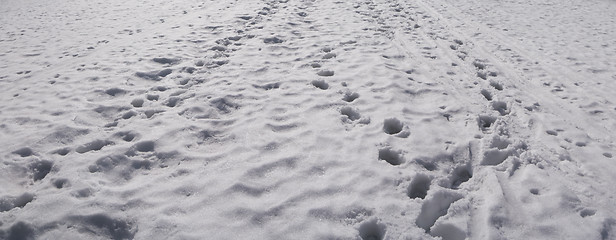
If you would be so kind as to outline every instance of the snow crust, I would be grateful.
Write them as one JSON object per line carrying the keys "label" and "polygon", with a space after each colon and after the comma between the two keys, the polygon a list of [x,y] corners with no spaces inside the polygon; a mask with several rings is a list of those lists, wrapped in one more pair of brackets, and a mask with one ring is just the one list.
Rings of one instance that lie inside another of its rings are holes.
{"label": "snow crust", "polygon": [[441,0],[425,1],[377,0],[355,1],[321,0],[165,1],[71,0],[64,1],[0,0],[0,239],[488,239],[616,239],[616,145],[616,2],[607,0],[467,1]]}

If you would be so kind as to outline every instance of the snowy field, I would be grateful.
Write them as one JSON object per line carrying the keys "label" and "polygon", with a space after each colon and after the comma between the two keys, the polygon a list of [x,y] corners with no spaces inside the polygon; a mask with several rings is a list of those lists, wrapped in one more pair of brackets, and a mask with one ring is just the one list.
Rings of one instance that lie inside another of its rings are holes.
{"label": "snowy field", "polygon": [[131,1],[109,0],[0,0],[0,239],[507,239],[616,239],[616,2],[612,0],[370,0],[352,1],[330,0],[143,0]]}

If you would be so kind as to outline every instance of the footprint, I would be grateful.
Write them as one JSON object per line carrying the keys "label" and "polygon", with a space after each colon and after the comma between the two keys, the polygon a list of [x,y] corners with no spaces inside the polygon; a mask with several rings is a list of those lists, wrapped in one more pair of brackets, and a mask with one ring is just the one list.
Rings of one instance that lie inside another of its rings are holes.
{"label": "footprint", "polygon": [[226,38],[232,41],[238,41],[243,37],[241,36],[237,35],[239,36],[234,36]]}
{"label": "footprint", "polygon": [[181,99],[178,97],[171,97],[166,101],[165,106],[170,107],[174,107],[178,106],[179,102],[180,104]]}
{"label": "footprint", "polygon": [[462,199],[462,195],[454,192],[448,191],[438,191],[433,195],[431,199],[425,200],[422,206],[421,211],[416,221],[417,226],[424,229],[428,234],[432,227],[440,217],[446,215],[452,203],[456,202],[458,200]]}
{"label": "footprint", "polygon": [[158,101],[159,99],[159,95],[152,94],[148,94],[147,96],[146,94],[146,99],[150,101]]}
{"label": "footprint", "polygon": [[431,235],[435,237],[439,237],[444,240],[463,240],[467,239],[467,233],[458,227],[452,224],[446,223],[448,224],[444,224],[440,224],[435,226],[431,229],[430,234]]}
{"label": "footprint", "polygon": [[169,88],[165,86],[156,86],[152,88],[152,90],[157,91],[163,92],[169,90]]}
{"label": "footprint", "polygon": [[[36,230],[31,225],[21,221],[19,221],[13,225],[9,228],[6,236],[8,240],[28,240],[35,239],[36,234]],[[1,235],[0,236],[4,237],[5,236],[3,231],[0,231]]]}
{"label": "footprint", "polygon": [[95,140],[91,142],[90,142],[76,148],[76,152],[83,154],[84,153],[91,151],[97,151],[102,149],[103,147],[114,144],[114,142],[106,140]]}
{"label": "footprint", "polygon": [[399,151],[395,151],[390,148],[384,148],[379,150],[378,155],[379,160],[383,160],[390,164],[395,166],[404,163],[404,159],[402,158],[400,153]]}
{"label": "footprint", "polygon": [[503,88],[502,84],[492,80],[491,82],[490,80],[490,85],[496,89],[500,91],[504,90],[503,89]]}
{"label": "footprint", "polygon": [[601,234],[602,240],[606,240],[611,239],[615,236],[616,236],[616,219],[609,217],[610,218],[606,218],[603,222],[603,225],[601,231],[600,230]]}
{"label": "footprint", "polygon": [[486,100],[491,101],[492,101],[493,98],[491,93],[487,90],[486,89],[483,89],[482,88],[481,93],[484,97]]}
{"label": "footprint", "polygon": [[425,198],[430,187],[431,181],[431,180],[427,175],[423,174],[417,174],[413,180],[411,182],[407,189],[407,196],[410,198],[419,198],[423,199]]}
{"label": "footprint", "polygon": [[268,38],[265,38],[263,41],[264,43],[269,44],[277,44],[282,43],[285,41],[280,38],[276,37],[272,37]]}
{"label": "footprint", "polygon": [[129,131],[121,131],[123,132],[118,132],[114,134],[114,136],[119,137],[123,140],[127,142],[130,142],[134,140],[138,135],[139,134]]}
{"label": "footprint", "polygon": [[320,76],[327,77],[334,76],[334,71],[332,70],[321,70],[317,72],[317,75]]}
{"label": "footprint", "polygon": [[177,84],[180,85],[185,86],[183,85],[187,85],[190,81],[192,79],[180,79]]}
{"label": "footprint", "polygon": [[101,213],[97,214],[89,215],[77,215],[68,217],[63,221],[72,224],[71,228],[79,229],[80,232],[92,234],[92,238],[97,237],[103,237],[109,239],[134,239],[134,236],[137,231],[137,226],[130,222],[113,218]]}
{"label": "footprint", "polygon": [[511,150],[490,149],[484,152],[484,155],[482,161],[481,160],[481,165],[495,166],[500,164],[506,160],[507,158],[513,154]]}
{"label": "footprint", "polygon": [[27,157],[33,155],[34,153],[31,148],[27,147],[22,147],[24,148],[21,148],[12,152],[14,154],[16,154],[20,156],[21,157]]}
{"label": "footprint", "polygon": [[257,85],[253,84],[253,87],[261,89],[266,90],[278,89],[280,87],[281,83],[277,82],[275,83],[270,83],[262,85]]}
{"label": "footprint", "polygon": [[473,63],[473,64],[476,68],[480,70],[484,70],[486,67],[485,63],[482,62],[478,60],[475,60]]}
{"label": "footprint", "polygon": [[500,101],[495,101],[493,102],[492,103],[492,108],[500,113],[501,117],[502,116],[509,114],[510,111],[507,106],[507,103]]}
{"label": "footprint", "polygon": [[336,57],[338,56],[334,53],[331,52],[327,53],[321,58],[324,59],[331,59]]}
{"label": "footprint", "polygon": [[482,71],[478,71],[476,75],[478,75],[476,76],[484,80],[487,80],[487,73]]}
{"label": "footprint", "polygon": [[327,83],[323,80],[314,80],[310,83],[314,86],[322,90],[327,90],[329,87],[328,83]]}
{"label": "footprint", "polygon": [[93,196],[95,192],[96,191],[91,188],[86,187],[72,192],[71,195],[75,197],[76,198],[87,198]]}
{"label": "footprint", "polygon": [[132,111],[129,111],[125,113],[122,115],[122,119],[130,119],[132,117],[137,115],[137,112],[130,110]]}
{"label": "footprint", "polygon": [[583,147],[587,146],[587,143],[583,142],[576,142],[575,145],[579,147]]}
{"label": "footprint", "polygon": [[172,65],[177,63],[181,60],[173,58],[167,58],[161,57],[163,58],[153,58],[152,61],[153,61],[160,64],[168,64]]}
{"label": "footprint", "polygon": [[132,99],[131,104],[132,106],[138,108],[142,107],[144,103],[144,100],[140,98],[138,98],[133,100]]}
{"label": "footprint", "polygon": [[[348,120],[353,121],[359,120],[361,117],[361,116],[357,111],[352,108],[348,106],[346,106],[341,108],[340,113],[348,119]],[[344,118],[343,120],[345,120]]]}
{"label": "footprint", "polygon": [[580,216],[584,218],[587,217],[595,215],[596,211],[597,210],[586,208],[580,211]]}
{"label": "footprint", "polygon": [[133,149],[139,152],[153,152],[155,148],[155,142],[151,141],[144,141],[136,143],[133,147]]}
{"label": "footprint", "polygon": [[352,102],[358,98],[359,98],[359,94],[355,92],[346,92],[343,98],[342,99],[347,102]]}
{"label": "footprint", "polygon": [[210,104],[214,107],[220,112],[226,114],[231,113],[231,111],[239,108],[240,107],[238,104],[234,103],[227,97],[223,97],[221,98],[217,98],[210,101]]}
{"label": "footprint", "polygon": [[380,240],[385,239],[386,233],[386,225],[382,223],[381,224],[377,218],[373,218],[371,219],[366,221],[362,223],[359,227],[359,234],[362,240]]}
{"label": "footprint", "polygon": [[451,175],[449,180],[450,184],[449,183],[449,188],[454,189],[458,189],[461,184],[465,182],[466,182],[472,178],[472,170],[470,166],[468,165],[464,165],[466,166],[459,166],[455,168]]}
{"label": "footprint", "polygon": [[104,92],[109,95],[112,96],[122,95],[126,93],[126,91],[122,89],[118,88],[111,88],[104,91]]}
{"label": "footprint", "polygon": [[254,186],[250,186],[240,182],[235,184],[229,188],[228,187],[227,192],[244,194],[253,197],[259,197],[264,193],[268,192],[268,190],[270,190],[265,187]]}
{"label": "footprint", "polygon": [[152,162],[148,160],[131,160],[126,156],[136,156],[134,148],[132,148],[124,155],[116,154],[103,157],[96,160],[94,164],[88,166],[88,171],[91,173],[105,173],[104,176],[112,178],[112,180],[117,181],[129,180],[133,177],[135,170],[142,169],[148,170],[152,167]]}
{"label": "footprint", "polygon": [[102,115],[103,117],[108,118],[116,118],[116,116],[120,113],[131,109],[130,107],[124,106],[100,106],[95,108],[92,110]]}
{"label": "footprint", "polygon": [[53,186],[59,189],[70,186],[70,183],[68,179],[64,178],[60,178],[52,181]]}
{"label": "footprint", "polygon": [[153,117],[156,114],[166,112],[163,110],[157,110],[149,109],[151,110],[146,110],[144,113],[148,119]]}
{"label": "footprint", "polygon": [[489,130],[492,125],[496,122],[497,118],[492,116],[482,115],[481,114],[478,118],[478,123],[479,127],[482,131],[486,131]]}
{"label": "footprint", "polygon": [[215,46],[209,49],[213,51],[223,52],[227,50],[227,48],[223,46]]}
{"label": "footprint", "polygon": [[29,193],[25,193],[17,197],[6,196],[2,196],[0,199],[0,212],[3,212],[8,211],[14,208],[22,208],[32,201],[34,200],[34,195]]}
{"label": "footprint", "polygon": [[216,68],[224,65],[229,63],[229,60],[219,60],[211,62],[211,64],[208,64],[207,68]]}
{"label": "footprint", "polygon": [[69,148],[61,148],[59,149],[58,149],[52,152],[53,154],[57,154],[63,156],[68,155],[66,154],[70,153],[71,149]]}
{"label": "footprint", "polygon": [[162,78],[167,76],[172,73],[172,70],[170,69],[165,69],[160,71],[144,72],[138,72],[137,71],[136,76],[147,80],[160,81]]}
{"label": "footprint", "polygon": [[415,159],[415,162],[420,165],[424,167],[426,170],[430,171],[434,171],[438,169],[438,167],[436,163],[434,161],[421,159]]}
{"label": "footprint", "polygon": [[404,125],[396,118],[392,118],[388,119],[385,119],[384,122],[383,131],[388,134],[393,135],[401,132],[403,128]]}
{"label": "footprint", "polygon": [[34,181],[38,181],[41,180],[47,176],[47,175],[51,170],[54,164],[50,161],[45,160],[41,160],[33,163],[29,165],[29,170],[32,172]]}
{"label": "footprint", "polygon": [[534,103],[534,104],[527,106],[523,107],[528,111],[533,111],[539,109],[540,105],[539,103]]}

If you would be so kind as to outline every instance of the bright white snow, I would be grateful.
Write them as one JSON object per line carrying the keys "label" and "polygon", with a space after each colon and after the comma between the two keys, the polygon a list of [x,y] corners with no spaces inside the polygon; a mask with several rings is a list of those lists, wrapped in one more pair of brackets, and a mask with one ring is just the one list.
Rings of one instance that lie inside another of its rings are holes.
{"label": "bright white snow", "polygon": [[0,239],[510,239],[616,239],[616,56],[616,2],[608,0],[465,1],[445,0],[375,0],[353,1],[320,0],[166,1],[70,0],[62,1],[0,0]]}

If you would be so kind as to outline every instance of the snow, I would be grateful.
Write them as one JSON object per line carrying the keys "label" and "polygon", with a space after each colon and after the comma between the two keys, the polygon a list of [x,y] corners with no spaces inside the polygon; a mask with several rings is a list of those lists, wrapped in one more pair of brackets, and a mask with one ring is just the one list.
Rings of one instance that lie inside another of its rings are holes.
{"label": "snow", "polygon": [[160,1],[69,1],[0,0],[0,239],[522,239],[616,239],[616,174],[616,104],[613,99],[616,89],[616,2],[607,0],[402,1],[396,0],[340,1],[330,0]]}

